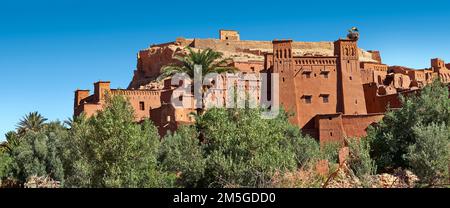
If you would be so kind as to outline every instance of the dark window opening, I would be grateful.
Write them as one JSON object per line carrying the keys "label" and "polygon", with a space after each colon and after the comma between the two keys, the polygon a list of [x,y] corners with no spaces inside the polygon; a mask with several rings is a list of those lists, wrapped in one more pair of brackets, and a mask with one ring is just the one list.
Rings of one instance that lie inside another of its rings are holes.
{"label": "dark window opening", "polygon": [[310,104],[312,103],[312,96],[307,95],[309,96],[304,96],[305,103]]}
{"label": "dark window opening", "polygon": [[145,109],[145,103],[143,102],[139,102],[139,109],[142,111],[146,110]]}
{"label": "dark window opening", "polygon": [[330,136],[333,136],[333,134],[334,133],[330,132]]}
{"label": "dark window opening", "polygon": [[323,103],[329,103],[329,95],[322,95]]}

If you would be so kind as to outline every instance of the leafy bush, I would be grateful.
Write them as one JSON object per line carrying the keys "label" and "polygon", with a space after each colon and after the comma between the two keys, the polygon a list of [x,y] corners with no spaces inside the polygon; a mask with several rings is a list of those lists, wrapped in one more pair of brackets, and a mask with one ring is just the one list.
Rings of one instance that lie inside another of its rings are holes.
{"label": "leafy bush", "polygon": [[421,181],[430,185],[435,185],[448,179],[449,173],[448,171],[450,159],[449,148],[449,141],[450,133],[447,126],[443,124],[440,125],[432,124],[427,126],[419,125],[414,128],[413,129],[416,136],[416,143],[409,147],[405,158],[409,163],[412,168],[412,170],[421,180]]}
{"label": "leafy bush", "polygon": [[377,126],[369,128],[368,134],[368,138],[371,142],[372,149],[371,154],[377,163],[377,167],[381,170],[386,170],[399,167],[410,168],[410,163],[407,161],[405,156],[408,152],[410,146],[416,143],[417,136],[415,131],[413,130],[415,126],[420,125],[427,126],[433,123],[443,123],[448,126],[450,123],[450,103],[448,87],[437,80],[431,84],[427,86],[417,95],[402,96],[401,99],[403,106],[399,109],[390,109],[382,121]]}
{"label": "leafy bush", "polygon": [[205,140],[203,144],[204,156],[206,163],[205,177],[203,181],[203,186],[212,187],[237,186],[254,187],[262,187],[269,186],[271,178],[275,172],[282,172],[296,170],[297,165],[305,164],[309,159],[309,153],[299,152],[303,149],[307,149],[307,145],[318,148],[318,144],[308,138],[303,138],[288,121],[288,115],[282,111],[276,119],[262,119],[260,109],[210,109],[202,116],[197,119],[197,127],[203,136]]}
{"label": "leafy bush", "polygon": [[132,108],[125,98],[120,96],[115,96],[108,100],[106,108],[95,116],[87,120],[83,119],[76,119],[72,125],[71,141],[67,141],[68,147],[72,147],[69,154],[76,159],[73,164],[72,169],[67,171],[70,172],[68,186],[79,187],[169,187],[173,185],[174,176],[162,172],[157,165],[157,158],[159,146],[159,137],[156,127],[148,121],[138,124],[134,122],[134,112]]}
{"label": "leafy bush", "polygon": [[68,136],[66,131],[59,122],[52,122],[54,123],[47,124],[41,129],[36,131],[32,130],[27,131],[23,131],[19,138],[18,142],[10,151],[9,155],[11,158],[11,171],[10,175],[14,178],[22,182],[26,181],[28,177],[36,175],[37,176],[49,176],[54,179],[59,181],[64,182],[64,170],[62,165],[61,152],[62,148],[61,144],[61,140]]}
{"label": "leafy bush", "polygon": [[323,143],[321,150],[321,158],[324,159],[328,160],[330,162],[335,163],[339,163],[339,152],[343,145],[339,142],[328,142],[324,144]]}
{"label": "leafy bush", "polygon": [[279,116],[278,121],[278,125],[287,125],[283,129],[286,139],[282,141],[286,142],[288,143],[282,144],[287,148],[294,152],[296,161],[299,168],[308,168],[316,162],[319,158],[321,154],[320,150],[320,146],[318,142],[313,138],[308,135],[303,135],[301,131],[298,127],[293,125],[288,122],[288,114],[284,113],[284,110],[281,110],[280,118]]}
{"label": "leafy bush", "polygon": [[179,174],[178,185],[182,187],[198,187],[197,183],[204,177],[205,166],[206,162],[203,156],[203,151],[199,141],[197,130],[192,126],[181,126],[175,133],[166,135],[163,141],[160,153],[160,157],[159,159],[164,170],[177,173]]}
{"label": "leafy bush", "polygon": [[6,153],[2,152],[0,152],[0,181],[10,176],[9,174],[11,173],[10,168],[10,167],[12,160]]}
{"label": "leafy bush", "polygon": [[349,151],[349,155],[348,164],[350,168],[355,174],[357,176],[362,179],[370,175],[371,175],[375,174],[376,170],[376,168],[375,161],[371,159],[370,154],[370,146],[369,141],[368,141],[364,139],[349,139],[348,142]]}

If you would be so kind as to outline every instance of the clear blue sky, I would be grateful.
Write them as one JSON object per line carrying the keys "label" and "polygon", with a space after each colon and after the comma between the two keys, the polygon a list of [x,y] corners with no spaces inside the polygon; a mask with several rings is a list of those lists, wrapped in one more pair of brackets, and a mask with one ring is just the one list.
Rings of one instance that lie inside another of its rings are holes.
{"label": "clear blue sky", "polygon": [[187,37],[217,37],[219,28],[240,30],[241,39],[264,40],[290,38],[300,41],[330,41],[345,36],[346,30],[352,26],[358,26],[361,32],[360,48],[381,50],[384,62],[390,65],[402,65],[419,68],[429,67],[429,58],[440,57],[450,62],[450,2],[429,0],[422,3],[413,1],[341,1],[337,2],[317,1],[236,1],[232,0],[203,2],[189,1],[120,1],[116,0],[102,1],[59,1],[55,0],[27,1],[4,0],[0,4],[0,111],[0,141],[6,132],[14,129],[16,124],[22,116],[31,111],[38,111],[51,120],[63,120],[72,116],[73,100],[73,91],[78,88],[91,89],[92,83],[98,80],[110,80],[114,88],[126,88],[135,68],[137,51],[153,43],[171,41],[180,36]]}

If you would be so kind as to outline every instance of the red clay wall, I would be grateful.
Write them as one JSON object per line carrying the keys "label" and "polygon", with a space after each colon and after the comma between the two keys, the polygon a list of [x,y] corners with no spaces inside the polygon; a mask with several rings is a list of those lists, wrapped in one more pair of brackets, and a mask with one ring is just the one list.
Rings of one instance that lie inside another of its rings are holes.
{"label": "red clay wall", "polygon": [[369,126],[381,121],[384,116],[384,114],[379,114],[357,115],[343,115],[342,117],[342,121],[344,130],[347,137],[352,138],[359,138],[363,137],[367,135],[366,131]]}
{"label": "red clay wall", "polygon": [[[299,126],[302,128],[312,128],[306,125],[318,114],[332,114],[336,113],[337,99],[337,82],[336,57],[302,57],[300,58],[295,58],[294,63],[294,76],[296,97],[289,97],[297,102],[296,116],[299,122]],[[311,96],[311,102],[307,103],[306,96]]]}
{"label": "red clay wall", "polygon": [[318,132],[318,138],[322,146],[326,142],[344,142],[344,138],[360,138],[366,136],[366,131],[369,126],[375,123],[380,121],[384,116],[383,114],[355,115],[330,114],[328,115],[317,115],[315,118],[315,127]]}
{"label": "red clay wall", "polygon": [[343,126],[342,119],[342,115],[340,114],[331,114],[329,115],[317,115],[315,118],[315,129],[316,129],[318,133],[318,138],[316,139],[319,139],[321,146],[325,143],[332,142],[342,142],[345,137],[344,127]]}

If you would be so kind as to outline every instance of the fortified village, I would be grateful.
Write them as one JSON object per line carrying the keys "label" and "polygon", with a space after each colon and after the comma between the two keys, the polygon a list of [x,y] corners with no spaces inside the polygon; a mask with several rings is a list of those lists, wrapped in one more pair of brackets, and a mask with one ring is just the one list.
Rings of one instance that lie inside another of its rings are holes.
{"label": "fortified village", "polygon": [[[158,128],[160,135],[166,134],[168,130],[173,131],[180,125],[194,123],[191,112],[195,112],[195,108],[175,108],[170,102],[176,86],[171,84],[171,80],[156,81],[163,66],[176,62],[172,56],[187,54],[186,46],[196,50],[204,50],[209,48],[223,53],[224,57],[233,60],[228,64],[237,68],[242,73],[255,75],[255,79],[238,82],[254,98],[259,102],[261,93],[260,73],[277,73],[279,78],[279,102],[284,109],[295,114],[289,120],[321,143],[332,141],[341,141],[346,137],[364,137],[368,127],[382,119],[388,107],[395,108],[402,107],[398,95],[414,93],[432,82],[434,78],[439,78],[445,83],[450,82],[450,65],[438,58],[431,59],[431,67],[424,69],[413,69],[401,66],[390,66],[383,64],[380,52],[375,50],[363,50],[358,47],[359,34],[354,27],[345,38],[330,42],[299,42],[290,40],[257,41],[241,40],[238,31],[220,30],[218,39],[193,39],[177,38],[175,41],[151,46],[137,54],[137,68],[127,89],[110,89],[110,81],[101,81],[94,83],[94,91],[92,95],[89,90],[75,90],[74,114],[79,115],[84,112],[87,116],[91,116],[104,108],[107,95],[123,95],[127,97],[135,111],[137,121],[150,118]],[[208,94],[212,100],[227,96],[227,88],[215,87],[212,94]],[[192,99],[179,98],[183,102],[191,102]]]}

